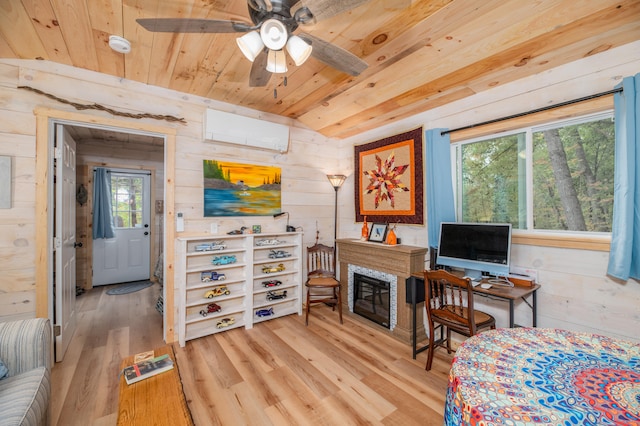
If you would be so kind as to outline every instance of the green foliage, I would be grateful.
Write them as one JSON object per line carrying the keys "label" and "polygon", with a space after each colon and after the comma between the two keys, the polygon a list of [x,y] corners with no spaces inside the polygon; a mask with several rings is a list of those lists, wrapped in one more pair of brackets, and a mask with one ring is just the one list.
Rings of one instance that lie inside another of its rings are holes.
{"label": "green foliage", "polygon": [[[615,141],[614,126],[610,118],[562,127],[550,131],[532,133],[533,205],[534,229],[557,230],[582,230],[598,232],[611,232],[613,202],[614,150]],[[463,145],[461,149],[462,161],[461,179],[462,199],[462,220],[473,222],[510,222],[517,229],[526,229],[525,169],[524,148],[525,132]],[[562,146],[559,153],[549,149],[549,140],[545,140],[545,133],[559,136]],[[571,205],[578,205],[582,214],[569,218]],[[569,171],[566,179],[557,169],[561,168]],[[573,186],[573,190],[568,191],[563,185]]]}
{"label": "green foliage", "polygon": [[203,160],[203,174],[204,178],[221,179],[230,182],[231,180],[230,171],[227,171],[226,175],[222,168],[216,160]]}

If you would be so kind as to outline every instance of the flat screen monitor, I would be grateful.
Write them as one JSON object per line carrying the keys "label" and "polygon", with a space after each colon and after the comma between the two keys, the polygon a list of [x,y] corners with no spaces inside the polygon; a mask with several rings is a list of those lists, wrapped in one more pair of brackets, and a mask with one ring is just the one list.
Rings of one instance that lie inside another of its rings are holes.
{"label": "flat screen monitor", "polygon": [[503,277],[508,276],[510,264],[511,234],[512,226],[508,223],[480,223],[444,222],[441,225],[438,251],[436,263],[440,265],[464,269],[465,275],[477,280],[484,274]]}

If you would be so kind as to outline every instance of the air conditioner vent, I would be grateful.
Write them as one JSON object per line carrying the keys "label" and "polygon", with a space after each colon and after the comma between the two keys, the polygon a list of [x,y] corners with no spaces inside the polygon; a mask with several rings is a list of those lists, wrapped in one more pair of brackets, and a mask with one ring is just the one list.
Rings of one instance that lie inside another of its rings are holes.
{"label": "air conditioner vent", "polygon": [[289,138],[289,128],[288,126],[216,110],[209,109],[205,111],[204,124],[204,138],[208,141],[215,141],[261,149],[277,151],[283,153],[288,150]]}

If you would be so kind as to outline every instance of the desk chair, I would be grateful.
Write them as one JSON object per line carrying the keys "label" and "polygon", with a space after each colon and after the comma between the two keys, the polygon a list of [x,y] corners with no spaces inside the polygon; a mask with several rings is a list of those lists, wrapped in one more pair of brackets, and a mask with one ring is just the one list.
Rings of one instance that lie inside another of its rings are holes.
{"label": "desk chair", "polygon": [[308,325],[309,314],[312,304],[323,303],[331,306],[334,311],[337,305],[341,325],[343,323],[342,316],[342,306],[340,286],[340,282],[336,279],[335,262],[335,253],[334,248],[318,243],[316,239],[316,245],[307,248],[307,279],[305,283],[307,291],[305,324]]}
{"label": "desk chair", "polygon": [[[495,329],[495,318],[487,313],[474,309],[472,285],[470,278],[461,278],[443,270],[427,270],[424,272],[425,278],[425,302],[429,328],[429,340],[428,357],[426,365],[426,371],[431,369],[434,351],[438,346],[447,348],[448,353],[452,353],[451,344],[451,330],[470,338],[479,331],[487,328]],[[440,328],[441,337],[436,341],[434,337],[436,328]],[[446,338],[442,337],[444,328],[446,328]]]}

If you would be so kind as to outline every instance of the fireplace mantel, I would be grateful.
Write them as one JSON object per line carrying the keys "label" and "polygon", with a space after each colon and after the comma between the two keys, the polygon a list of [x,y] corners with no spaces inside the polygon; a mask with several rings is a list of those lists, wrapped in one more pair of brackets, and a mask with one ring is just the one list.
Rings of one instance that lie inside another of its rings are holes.
{"label": "fireplace mantel", "polygon": [[[347,283],[349,279],[348,264],[354,265],[391,274],[397,276],[397,325],[390,333],[401,341],[411,344],[412,332],[412,320],[411,305],[406,302],[406,279],[410,277],[413,272],[420,272],[424,270],[425,258],[428,248],[405,245],[390,246],[383,244],[350,239],[340,239],[336,241],[337,247],[337,260],[340,265],[340,279],[341,283]],[[424,336],[425,332],[423,321],[423,307],[420,303],[417,307],[417,332],[419,336]],[[348,290],[344,284],[342,290],[342,299],[343,303],[348,311]],[[371,322],[372,326],[378,325]]]}

